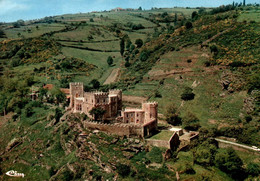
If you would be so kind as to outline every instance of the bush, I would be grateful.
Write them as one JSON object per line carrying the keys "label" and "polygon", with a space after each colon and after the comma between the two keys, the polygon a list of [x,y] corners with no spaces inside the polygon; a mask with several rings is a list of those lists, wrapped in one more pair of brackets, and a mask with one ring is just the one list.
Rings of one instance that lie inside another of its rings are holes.
{"label": "bush", "polygon": [[165,117],[166,115],[166,120],[169,124],[176,125],[180,125],[181,123],[181,119],[178,114],[177,109],[174,104],[169,105],[166,109],[166,112]]}
{"label": "bush", "polygon": [[183,119],[183,127],[188,130],[196,131],[201,127],[199,123],[199,119],[192,113],[188,112],[188,113]]}
{"label": "bush", "polygon": [[229,174],[234,178],[239,178],[241,175],[243,179],[242,173],[243,175],[243,168],[242,170],[243,163],[239,156],[236,153],[232,148],[229,148],[225,150],[219,150],[215,157],[215,161],[214,161],[216,166],[221,170]]}
{"label": "bush", "polygon": [[247,173],[252,176],[259,176],[260,172],[260,166],[258,164],[254,163],[249,163],[247,166]]}
{"label": "bush", "polygon": [[193,26],[191,22],[189,21],[185,23],[186,30],[187,29],[191,29]]}
{"label": "bush", "polygon": [[187,163],[185,164],[184,173],[189,174],[195,174],[196,173],[192,166],[189,164]]}
{"label": "bush", "polygon": [[188,58],[187,63],[191,63],[192,61],[193,60],[189,59]]}
{"label": "bush", "polygon": [[128,62],[130,61],[126,61],[125,63],[125,67],[130,67],[132,65]]}
{"label": "bush", "polygon": [[139,48],[143,46],[143,40],[141,39],[136,39],[135,43],[138,49]]}
{"label": "bush", "polygon": [[159,98],[163,97],[162,96],[161,94],[157,89],[154,93],[154,97]]}
{"label": "bush", "polygon": [[93,85],[91,86],[95,89],[101,88],[100,87],[100,82],[96,79],[94,79],[89,83]]}
{"label": "bush", "polygon": [[113,63],[113,59],[110,55],[107,59],[107,62],[110,67]]}
{"label": "bush", "polygon": [[187,87],[183,90],[185,91],[181,94],[181,99],[186,101],[189,100],[193,100],[195,96],[196,95],[192,92],[193,90],[193,89],[189,87]]}
{"label": "bush", "polygon": [[29,117],[33,115],[34,113],[32,103],[31,105],[30,103],[26,105],[25,108],[24,112],[26,117]]}
{"label": "bush", "polygon": [[128,176],[131,170],[129,166],[124,164],[119,163],[116,167],[117,168],[117,172],[123,177],[124,177]]}
{"label": "bush", "polygon": [[149,56],[147,52],[148,51],[142,51],[139,58],[141,58],[139,59],[143,62],[147,60]]}

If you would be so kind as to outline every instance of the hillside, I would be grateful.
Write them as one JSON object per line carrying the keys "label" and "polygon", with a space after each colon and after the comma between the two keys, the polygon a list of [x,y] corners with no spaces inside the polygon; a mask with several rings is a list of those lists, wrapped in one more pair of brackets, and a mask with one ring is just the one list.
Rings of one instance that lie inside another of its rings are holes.
{"label": "hillside", "polygon": [[[259,6],[235,7],[230,5],[213,9],[170,8],[142,11],[103,12],[72,14],[44,18],[39,20],[0,24],[0,175],[2,180],[14,180],[3,174],[9,170],[19,170],[26,174],[26,180],[177,180],[177,174],[183,180],[250,180],[258,177],[260,173],[260,162],[258,153],[239,151],[221,148],[210,138],[221,136],[235,138],[237,142],[260,147],[259,101],[260,75],[259,67],[260,51]],[[199,139],[185,151],[171,152],[171,159],[165,159],[166,148],[148,147],[142,140],[135,138],[124,138],[82,128],[82,122],[85,118],[81,115],[71,115],[66,121],[59,121],[64,111],[66,98],[59,88],[68,88],[70,82],[83,82],[85,91],[98,89],[105,91],[112,88],[122,89],[126,101],[123,106],[140,103],[145,100],[158,102],[160,116],[159,129],[175,125],[191,130],[200,132]],[[55,88],[49,91],[42,89],[43,84],[54,84]],[[32,101],[30,94],[38,90],[39,96],[38,101]],[[231,169],[220,161],[225,158]],[[112,58],[112,63],[108,65],[108,57]]]}

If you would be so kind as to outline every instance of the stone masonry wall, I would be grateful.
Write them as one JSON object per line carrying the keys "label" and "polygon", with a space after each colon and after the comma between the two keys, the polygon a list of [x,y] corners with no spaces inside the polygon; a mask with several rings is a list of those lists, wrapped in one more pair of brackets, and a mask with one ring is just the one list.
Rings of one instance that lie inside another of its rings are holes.
{"label": "stone masonry wall", "polygon": [[176,132],[174,132],[170,139],[168,141],[162,140],[147,139],[146,142],[150,145],[159,147],[163,147],[173,150],[177,149],[180,143],[179,138],[179,137]]}
{"label": "stone masonry wall", "polygon": [[142,127],[135,126],[129,125],[127,125],[107,124],[95,122],[85,121],[84,123],[84,127],[87,128],[92,129],[96,129],[105,132],[109,134],[115,134],[121,136],[128,136],[133,135],[142,136]]}

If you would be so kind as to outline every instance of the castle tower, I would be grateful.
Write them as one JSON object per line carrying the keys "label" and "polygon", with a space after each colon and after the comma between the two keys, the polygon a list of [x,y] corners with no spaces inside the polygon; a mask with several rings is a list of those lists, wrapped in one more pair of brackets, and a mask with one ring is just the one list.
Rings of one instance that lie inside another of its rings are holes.
{"label": "castle tower", "polygon": [[73,83],[70,83],[70,100],[71,98],[70,103],[70,108],[73,108],[74,106],[74,99],[78,97],[82,97],[84,96],[84,92],[83,83],[77,82]]}
{"label": "castle tower", "polygon": [[156,102],[149,102],[147,103],[143,103],[142,106],[142,110],[145,111],[145,123],[149,122],[154,118],[156,121],[158,117],[158,103]]}
{"label": "castle tower", "polygon": [[[117,99],[116,108],[114,109],[118,110],[122,110],[122,90],[116,89],[112,89],[114,90],[109,90],[109,95],[112,97],[117,96]],[[116,112],[115,115],[117,114]]]}

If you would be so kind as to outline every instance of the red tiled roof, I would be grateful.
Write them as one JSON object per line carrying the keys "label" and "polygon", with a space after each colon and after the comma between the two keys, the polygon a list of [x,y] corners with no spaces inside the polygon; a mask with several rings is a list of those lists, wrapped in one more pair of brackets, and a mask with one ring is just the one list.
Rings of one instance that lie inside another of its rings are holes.
{"label": "red tiled roof", "polygon": [[60,88],[61,91],[67,95],[70,94],[70,89],[62,88]]}
{"label": "red tiled roof", "polygon": [[53,84],[52,84],[47,84],[42,87],[45,89],[51,90],[54,86]]}

